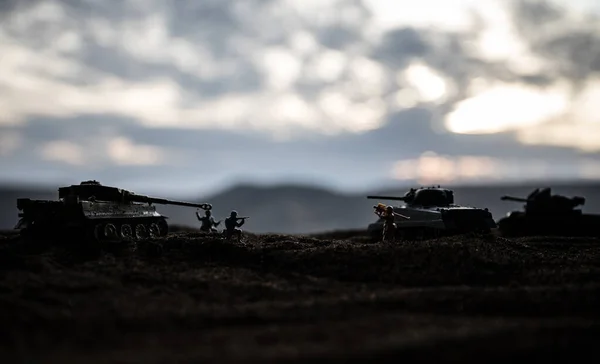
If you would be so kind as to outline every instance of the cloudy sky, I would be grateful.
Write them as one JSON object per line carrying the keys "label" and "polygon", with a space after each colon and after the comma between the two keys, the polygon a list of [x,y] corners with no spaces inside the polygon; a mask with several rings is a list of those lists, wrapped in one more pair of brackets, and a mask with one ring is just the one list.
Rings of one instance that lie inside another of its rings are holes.
{"label": "cloudy sky", "polygon": [[313,181],[344,189],[358,189],[397,180],[429,183],[486,182],[517,179],[600,178],[600,101],[600,65],[600,3],[594,0],[544,1],[468,0],[194,0],[94,0],[32,1],[0,0],[0,182],[72,183],[87,178],[140,191],[167,191],[172,194],[207,193],[237,181]]}

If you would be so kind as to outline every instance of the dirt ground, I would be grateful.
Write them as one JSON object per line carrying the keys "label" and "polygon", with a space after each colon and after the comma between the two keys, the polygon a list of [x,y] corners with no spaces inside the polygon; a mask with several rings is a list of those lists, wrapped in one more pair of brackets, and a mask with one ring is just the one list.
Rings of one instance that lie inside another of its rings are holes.
{"label": "dirt ground", "polygon": [[585,355],[590,363],[600,355],[596,349],[600,330],[600,239],[535,237],[509,240],[497,237],[465,236],[418,242],[403,242],[391,245],[373,244],[347,234],[298,237],[275,235],[249,235],[244,246],[220,242],[193,232],[178,232],[160,241],[164,252],[158,257],[146,249],[105,253],[98,257],[83,257],[64,249],[22,243],[13,233],[0,234],[0,348],[4,363],[151,363],[304,362],[308,359],[318,362],[372,361],[397,363],[407,359],[496,363],[516,358],[543,360],[572,359],[574,355]]}

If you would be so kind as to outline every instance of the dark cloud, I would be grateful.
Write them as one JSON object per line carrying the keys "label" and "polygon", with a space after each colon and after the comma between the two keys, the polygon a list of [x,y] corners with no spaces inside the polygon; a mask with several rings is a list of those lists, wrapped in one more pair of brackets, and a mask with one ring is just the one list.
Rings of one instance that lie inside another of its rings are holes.
{"label": "dark cloud", "polygon": [[[264,84],[264,76],[249,62],[240,61],[236,62],[236,69],[232,75],[205,80],[191,75],[180,70],[175,65],[164,62],[160,63],[134,59],[122,49],[104,46],[90,42],[77,58],[93,69],[131,81],[146,81],[161,76],[171,79],[188,92],[197,96],[207,98],[220,96],[228,93],[253,91],[261,88]],[[201,70],[204,66],[200,63],[197,70]]]}
{"label": "dark cloud", "polygon": [[328,148],[345,153],[353,149],[358,149],[363,156],[393,160],[417,157],[423,153],[429,151],[452,156],[471,155],[487,156],[501,158],[576,158],[579,154],[571,149],[541,146],[530,146],[519,144],[511,133],[503,133],[487,135],[466,135],[450,133],[438,133],[432,128],[434,115],[431,110],[423,108],[415,108],[395,113],[390,116],[386,125],[378,129],[359,136],[341,137],[328,143]]}
{"label": "dark cloud", "polygon": [[412,28],[403,28],[390,31],[384,37],[381,44],[373,53],[373,58],[390,67],[402,69],[405,66],[413,59],[426,56],[430,51],[431,46],[424,37],[422,33]]}
{"label": "dark cloud", "polygon": [[217,149],[230,150],[238,152],[250,148],[258,147],[267,140],[263,135],[248,133],[241,134],[233,132],[225,132],[217,130],[197,130],[162,128],[147,128],[140,125],[135,120],[111,115],[91,115],[57,119],[39,118],[33,119],[23,126],[10,129],[20,132],[27,140],[35,144],[39,144],[54,140],[69,140],[75,142],[81,142],[91,137],[103,135],[110,136],[124,136],[138,143],[147,144],[169,148],[189,148],[203,152]]}
{"label": "dark cloud", "polygon": [[552,62],[553,66],[554,77],[565,77],[577,83],[584,81],[593,74],[600,71],[600,35],[597,30],[598,19],[594,17],[583,18],[576,22],[568,18],[568,13],[565,8],[545,1],[521,1],[514,2],[511,8],[514,22],[519,32],[534,52]]}
{"label": "dark cloud", "polygon": [[8,16],[14,12],[25,8],[34,4],[39,3],[40,0],[0,0],[0,18]]}
{"label": "dark cloud", "polygon": [[432,128],[432,119],[436,116],[431,110],[424,108],[414,108],[395,113],[390,116],[386,125],[378,129],[358,135],[346,135],[308,140],[283,142],[275,142],[258,133],[239,133],[234,131],[146,128],[128,119],[107,116],[81,117],[66,119],[36,119],[19,128],[10,128],[21,133],[29,144],[22,147],[22,150],[32,150],[31,146],[39,146],[54,140],[66,140],[83,143],[96,136],[123,136],[139,144],[153,145],[186,152],[190,160],[201,165],[217,167],[220,162],[238,156],[240,165],[252,161],[275,168],[285,168],[290,161],[304,164],[308,170],[315,161],[330,158],[338,160],[348,159],[354,161],[363,158],[368,161],[379,160],[388,162],[417,157],[428,150],[452,156],[475,155],[503,158],[577,158],[579,154],[567,148],[523,145],[515,141],[510,133],[483,135],[465,135],[450,133],[437,133]]}
{"label": "dark cloud", "polygon": [[556,4],[552,4],[547,1],[541,0],[531,0],[527,1],[523,0],[516,0],[509,3],[517,28],[524,32],[538,33],[545,26],[549,24],[559,22],[564,19],[564,9],[561,10]]}
{"label": "dark cloud", "polygon": [[[130,54],[121,49],[116,49],[113,47],[99,45],[90,40],[87,44],[85,49],[81,54],[74,58],[80,60],[89,67],[108,74],[114,75],[127,80],[134,81],[142,81],[159,74],[172,76],[177,81],[190,79],[190,77],[181,73],[174,65],[143,62],[133,59]],[[190,85],[191,88],[195,85]]]}
{"label": "dark cloud", "polygon": [[600,70],[600,36],[596,33],[592,33],[588,31],[579,31],[571,33],[559,35],[536,44],[535,49],[549,57],[551,56],[556,58],[560,70],[563,75],[576,80],[584,80]]}
{"label": "dark cloud", "polygon": [[[242,29],[236,15],[232,10],[235,2],[230,0],[217,0],[195,1],[175,0],[169,5],[170,19],[169,25],[172,32],[176,35],[185,37],[188,39],[213,41],[217,39],[225,40],[228,35],[242,31]],[[253,5],[258,9],[268,1],[253,1]],[[212,42],[216,48],[227,42]]]}
{"label": "dark cloud", "polygon": [[[421,61],[446,77],[453,87],[444,104],[439,107],[438,112],[443,114],[452,110],[455,104],[467,98],[470,84],[474,78],[492,79],[507,82],[517,82],[541,86],[547,85],[555,81],[555,76],[544,74],[535,74],[521,75],[509,69],[505,62],[483,60],[472,48],[476,39],[477,33],[449,33],[433,30],[419,30],[412,28],[402,28],[388,32],[380,45],[373,50],[372,57],[388,67],[390,78],[394,77],[395,72],[403,69],[413,61]],[[393,92],[398,89],[393,87],[389,92]],[[436,123],[439,119],[431,121]]]}
{"label": "dark cloud", "polygon": [[343,49],[347,46],[356,42],[358,37],[359,31],[355,29],[345,26],[333,26],[329,27],[318,29],[317,34],[317,38],[320,43],[321,44],[328,48],[335,49]]}

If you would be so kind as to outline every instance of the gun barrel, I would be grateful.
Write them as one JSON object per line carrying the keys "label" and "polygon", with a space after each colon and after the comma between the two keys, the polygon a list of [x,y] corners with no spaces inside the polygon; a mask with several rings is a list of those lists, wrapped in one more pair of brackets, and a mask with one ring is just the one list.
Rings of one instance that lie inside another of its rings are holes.
{"label": "gun barrel", "polygon": [[405,215],[394,212],[394,215],[398,216],[407,220],[411,219],[410,218],[410,217]]}
{"label": "gun barrel", "polygon": [[206,203],[194,203],[179,201],[165,199],[146,196],[140,195],[130,195],[129,197],[132,201],[168,205],[174,205],[178,206],[199,208],[205,210],[211,210],[213,205]]}
{"label": "gun barrel", "polygon": [[251,217],[248,216],[243,216],[241,217],[237,217],[237,219],[247,219]]}
{"label": "gun barrel", "polygon": [[393,196],[384,196],[374,195],[370,195],[366,197],[369,199],[377,199],[388,200],[405,201],[405,197]]}
{"label": "gun barrel", "polygon": [[504,201],[524,202],[526,202],[528,201],[528,199],[524,198],[521,198],[509,196],[502,196],[500,199]]}

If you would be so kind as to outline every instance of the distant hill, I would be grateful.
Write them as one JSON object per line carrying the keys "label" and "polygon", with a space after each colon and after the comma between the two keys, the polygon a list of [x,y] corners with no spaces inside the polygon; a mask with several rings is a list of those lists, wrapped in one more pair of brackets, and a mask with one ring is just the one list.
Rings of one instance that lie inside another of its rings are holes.
{"label": "distant hill", "polygon": [[[240,185],[212,196],[201,198],[190,198],[189,201],[206,202],[213,204],[215,218],[221,219],[234,209],[241,215],[251,216],[244,228],[249,231],[260,233],[270,232],[285,233],[312,233],[340,229],[351,229],[364,227],[375,219],[371,208],[377,201],[365,199],[366,194],[404,195],[406,189],[387,189],[379,191],[367,191],[363,194],[343,194],[321,188],[299,185],[262,186]],[[500,201],[499,196],[504,195],[526,196],[536,185],[478,186],[452,187],[455,192],[455,201],[459,204],[489,208],[497,220],[512,209],[520,209],[522,204]],[[11,229],[17,221],[17,213],[15,201],[17,197],[27,197],[39,199],[56,199],[56,189],[45,189],[13,186],[0,189],[0,229]],[[586,197],[585,212],[600,213],[600,183],[547,183],[543,186],[553,187],[553,192],[571,196],[578,195]],[[193,208],[169,206],[158,206],[159,211],[170,217],[171,224],[178,224],[196,226],[197,222]]]}

